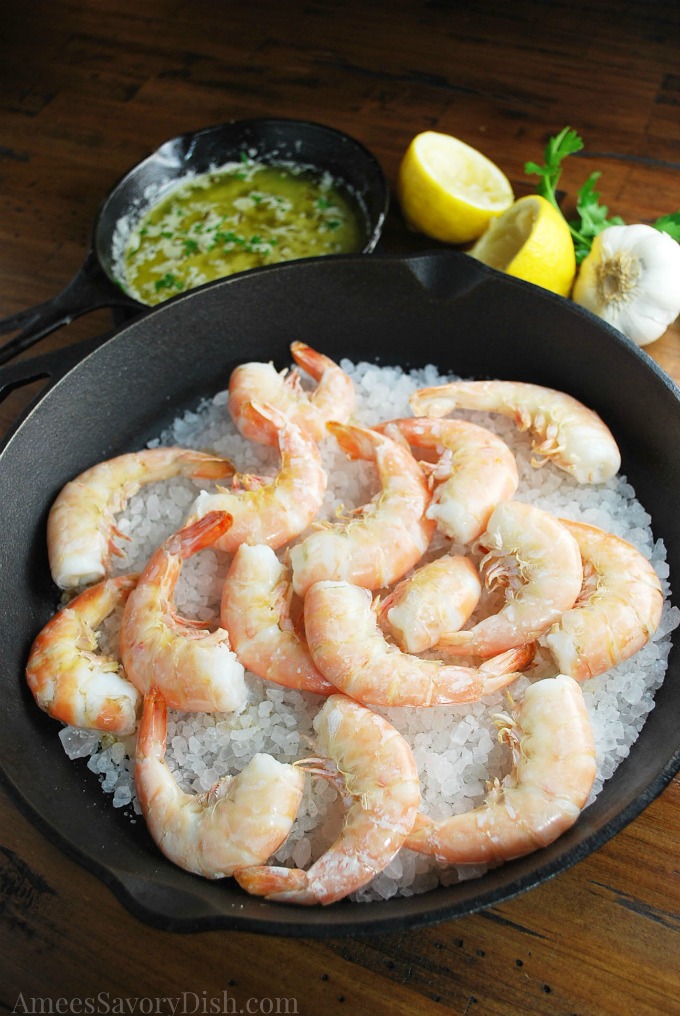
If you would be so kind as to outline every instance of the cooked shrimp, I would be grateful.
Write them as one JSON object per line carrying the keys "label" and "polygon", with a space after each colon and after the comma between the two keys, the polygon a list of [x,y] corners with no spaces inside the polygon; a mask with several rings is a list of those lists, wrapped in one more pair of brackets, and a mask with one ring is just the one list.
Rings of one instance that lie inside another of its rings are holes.
{"label": "cooked shrimp", "polygon": [[278,559],[274,551],[266,545],[250,546],[243,543],[234,556],[223,589],[221,607],[221,623],[228,632],[233,649],[246,667],[262,678],[284,686],[327,695],[337,690],[323,676],[314,663],[305,640],[297,630],[290,616],[290,603],[293,594],[289,570]]}
{"label": "cooked shrimp", "polygon": [[446,554],[420,567],[407,578],[401,581],[379,605],[378,618],[380,625],[387,629],[401,650],[411,653],[421,653],[435,646],[443,634],[459,630],[472,614],[480,598],[481,584],[477,570],[468,558]]}
{"label": "cooked shrimp", "polygon": [[141,699],[137,689],[126,679],[120,662],[111,655],[98,652],[97,628],[113,611],[122,606],[136,583],[137,575],[127,575],[103,581],[83,591],[50,619],[34,641],[26,667],[26,679],[38,705],[52,717],[72,726],[103,731],[127,736],[135,730]]}
{"label": "cooked shrimp", "polygon": [[519,706],[513,709],[513,716],[498,716],[499,739],[507,742],[512,749],[513,771],[503,782],[495,780],[483,806],[437,821],[419,814],[405,845],[412,850],[433,855],[440,861],[451,864],[500,863],[532,852],[551,843],[575,823],[589,795],[596,771],[593,735],[581,688],[571,677],[561,675],[536,682],[528,688]]}
{"label": "cooked shrimp", "polygon": [[443,634],[438,648],[446,648],[458,653],[492,656],[537,638],[567,610],[573,606],[581,589],[583,572],[578,543],[561,521],[535,506],[516,501],[508,501],[497,505],[478,544],[487,552],[481,563],[481,569],[490,588],[505,587],[505,603],[499,611],[481,620],[470,629]]}
{"label": "cooked shrimp", "polygon": [[229,411],[241,434],[254,441],[265,444],[275,444],[277,435],[269,420],[259,418],[251,412],[252,402],[268,403],[306,430],[318,442],[328,435],[324,426],[328,420],[347,422],[353,412],[355,400],[353,381],[334,361],[302,342],[293,342],[290,347],[295,363],[319,383],[311,394],[303,389],[298,370],[277,372],[272,363],[250,362],[236,367],[232,373],[229,384]]}
{"label": "cooked shrimp", "polygon": [[596,413],[568,394],[538,385],[520,382],[497,381],[459,381],[417,391],[409,401],[414,414],[435,417],[445,416],[456,408],[494,412],[513,418],[520,431],[530,430],[533,440],[532,449],[537,457],[532,464],[536,466],[550,461],[573,476],[580,483],[601,483],[614,476],[620,467],[620,452],[611,431]]}
{"label": "cooked shrimp", "polygon": [[111,554],[121,554],[113,542],[114,537],[123,535],[115,528],[114,516],[124,509],[127,502],[143,485],[181,475],[199,478],[223,478],[234,474],[233,466],[226,460],[196,451],[175,447],[159,447],[121,455],[93,466],[65,485],[52,506],[47,519],[47,541],[50,567],[54,581],[60,588],[67,589],[91,583],[106,576]]}
{"label": "cooked shrimp", "polygon": [[232,522],[228,513],[214,512],[172,534],[151,556],[125,606],[120,637],[121,656],[128,677],[143,694],[154,686],[159,688],[170,707],[190,711],[231,711],[239,709],[245,702],[247,695],[243,667],[230,647],[228,633],[222,628],[209,632],[205,623],[180,617],[174,608],[173,595],[184,560],[213,543]]}
{"label": "cooked shrimp", "polygon": [[563,524],[577,541],[583,561],[584,573],[583,587],[574,607],[564,613],[551,627],[546,637],[547,644],[561,672],[581,681],[596,676],[630,657],[645,645],[658,626],[663,606],[663,594],[659,580],[650,562],[630,543],[612,534],[592,526],[562,519]]}
{"label": "cooked shrimp", "polygon": [[369,503],[361,507],[351,521],[324,525],[291,548],[290,557],[293,570],[293,588],[301,597],[314,582],[324,579],[343,579],[375,590],[398,580],[417,562],[428,547],[436,523],[425,516],[431,498],[425,476],[407,447],[372,429],[330,422],[328,426],[345,454],[354,459],[374,460],[382,489]]}
{"label": "cooked shrimp", "polygon": [[375,428],[390,435],[395,427],[410,445],[419,448],[436,450],[439,457],[435,464],[420,463],[430,476],[433,484],[433,496],[426,516],[435,520],[440,530],[451,539],[464,544],[470,543],[484,531],[494,507],[500,502],[514,497],[518,484],[518,472],[514,455],[502,439],[487,429],[462,420],[436,420],[419,417],[394,420]]}
{"label": "cooked shrimp", "polygon": [[161,692],[153,687],[144,697],[144,706],[137,742],[134,776],[139,802],[151,836],[165,856],[182,868],[210,879],[222,878],[243,865],[261,864],[275,852],[287,836],[297,815],[305,783],[305,774],[299,766],[281,763],[268,754],[256,754],[238,776],[225,776],[207,792],[196,795],[184,793],[178,786],[165,760],[167,723],[167,708]]}
{"label": "cooked shrimp", "polygon": [[341,691],[366,705],[428,707],[447,703],[475,701],[515,680],[519,670],[528,665],[534,655],[533,646],[522,647],[488,661],[479,668],[449,665],[404,653],[386,640],[378,625],[369,590],[345,582],[322,581],[309,588],[304,601],[305,628],[310,651],[321,673]]}
{"label": "cooked shrimp", "polygon": [[386,867],[399,850],[414,821],[420,801],[420,790],[416,764],[411,748],[399,732],[381,716],[341,695],[332,695],[326,702],[314,721],[321,752],[335,764],[350,801],[343,829],[332,846],[306,870],[269,866],[242,868],[235,872],[235,879],[249,892],[273,900],[307,905],[332,903],[361,888]]}
{"label": "cooked shrimp", "polygon": [[239,485],[244,489],[232,490],[221,489],[216,493],[200,492],[190,511],[190,519],[199,518],[212,511],[227,511],[233,518],[232,526],[215,542],[218,549],[232,553],[243,543],[268,545],[274,548],[280,547],[306,529],[317,514],[325,495],[327,484],[327,477],[316,442],[296,423],[271,406],[255,403],[251,406],[255,418],[269,421],[276,431],[281,457],[281,470],[270,482],[262,483],[261,476]]}

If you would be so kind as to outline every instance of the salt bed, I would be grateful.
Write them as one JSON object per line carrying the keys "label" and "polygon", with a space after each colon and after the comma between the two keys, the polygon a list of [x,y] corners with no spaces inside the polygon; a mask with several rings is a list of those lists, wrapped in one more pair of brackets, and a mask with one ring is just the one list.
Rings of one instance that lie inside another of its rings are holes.
{"label": "salt bed", "polygon": [[[581,486],[552,464],[538,470],[530,465],[530,439],[504,417],[472,412],[459,414],[498,433],[516,453],[520,482],[516,497],[563,517],[582,520],[628,540],[652,561],[664,589],[665,603],[660,626],[648,644],[630,660],[582,686],[596,741],[597,778],[588,804],[627,755],[654,703],[654,693],[664,679],[672,632],[680,621],[680,611],[669,603],[668,569],[663,543],[653,538],[650,518],[623,475],[596,486]],[[308,755],[314,744],[312,721],[323,701],[319,696],[284,689],[248,674],[249,701],[237,715],[170,713],[167,761],[184,791],[207,791],[222,775],[238,773],[256,752],[269,752],[287,763]],[[411,742],[422,779],[422,809],[436,818],[470,809],[483,802],[489,780],[509,772],[509,749],[498,741],[493,715],[509,706],[503,691],[478,703],[422,709],[394,708],[380,710]],[[182,524],[199,489],[211,489],[206,482],[174,479],[149,487],[132,498],[117,525],[129,539],[120,543],[125,556],[116,562],[116,572],[140,570],[153,549]],[[240,472],[276,473],[279,457],[271,449],[243,440],[230,420],[226,390],[175,421],[155,442],[212,451],[231,460]],[[354,379],[357,395],[356,422],[369,426],[388,419],[412,415],[407,400],[416,389],[452,380],[431,366],[413,372],[344,360],[340,365]],[[271,862],[305,867],[330,845],[341,827],[344,812],[334,787],[323,779],[308,779],[302,807],[291,833]],[[70,757],[88,757],[88,767],[100,777],[102,789],[112,796],[113,806],[126,808],[133,819],[139,814],[133,779],[134,737],[123,740],[66,727],[59,735]],[[485,871],[481,866],[448,867],[403,848],[387,869],[352,898],[365,901],[424,892],[440,884],[476,877]],[[182,614],[206,620],[218,618],[220,592],[228,561],[225,554],[205,549],[185,564],[175,600]],[[375,469],[368,463],[347,461],[331,436],[321,446],[331,481],[320,517],[331,520],[367,501],[376,489]],[[549,655],[539,650],[536,667],[510,687],[516,701],[530,681],[556,673]],[[113,616],[102,630],[102,647],[115,646],[117,619]],[[445,549],[464,552],[437,535],[431,544],[430,557]]]}

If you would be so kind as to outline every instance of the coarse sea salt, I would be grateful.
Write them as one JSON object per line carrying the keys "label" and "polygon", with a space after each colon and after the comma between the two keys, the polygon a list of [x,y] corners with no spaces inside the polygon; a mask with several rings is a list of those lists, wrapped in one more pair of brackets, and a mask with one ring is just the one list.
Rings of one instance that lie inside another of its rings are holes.
{"label": "coarse sea salt", "polygon": [[[579,486],[567,474],[551,466],[538,470],[531,466],[530,439],[504,417],[472,412],[459,414],[496,432],[512,447],[517,459],[520,484],[516,497],[563,517],[582,520],[610,531],[634,544],[653,564],[664,588],[665,604],[660,626],[651,640],[634,658],[582,686],[595,737],[597,774],[589,804],[629,752],[654,704],[654,694],[664,679],[672,633],[680,622],[680,610],[671,604],[664,544],[653,537],[650,517],[623,475],[595,487]],[[202,793],[223,776],[237,774],[256,752],[269,752],[283,762],[292,762],[314,752],[313,720],[324,699],[265,682],[247,672],[248,702],[238,714],[205,714],[169,713],[167,764],[186,793]],[[412,744],[421,777],[422,810],[437,818],[470,810],[484,801],[488,781],[506,776],[510,767],[510,750],[498,741],[494,715],[508,710],[507,697],[500,691],[481,702],[424,709],[379,709]],[[117,522],[127,539],[118,541],[123,556],[116,561],[116,572],[141,570],[153,549],[182,524],[199,489],[211,489],[208,482],[174,478],[136,493]],[[274,450],[243,440],[230,420],[226,390],[179,418],[151,444],[179,444],[231,458],[239,471],[274,475],[279,465]],[[433,365],[414,371],[343,360],[340,365],[353,379],[357,393],[356,422],[368,425],[411,414],[407,399],[418,388],[444,383],[454,377],[440,375]],[[290,834],[271,862],[304,867],[326,850],[343,825],[343,801],[334,786],[324,779],[308,779],[300,811]],[[59,736],[70,758],[86,758],[115,807],[126,808],[132,817],[139,812],[133,777],[134,737],[123,740],[65,727]],[[359,902],[411,895],[483,875],[484,866],[445,867],[429,857],[403,849],[380,875],[352,897]],[[377,490],[376,474],[368,462],[348,462],[331,437],[321,444],[330,480],[320,517],[331,521],[366,502]],[[175,602],[185,616],[207,620],[219,617],[219,597],[229,559],[223,554],[207,549],[184,564]],[[516,701],[531,681],[554,673],[554,667],[539,649],[537,668],[511,685]],[[102,627],[102,644],[115,651],[120,618],[112,615]],[[464,551],[435,536],[430,554]]]}

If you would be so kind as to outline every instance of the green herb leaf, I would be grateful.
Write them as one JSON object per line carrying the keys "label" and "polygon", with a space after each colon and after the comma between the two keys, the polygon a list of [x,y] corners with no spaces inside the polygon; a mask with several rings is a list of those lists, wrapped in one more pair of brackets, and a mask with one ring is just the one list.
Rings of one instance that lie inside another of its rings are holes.
{"label": "green herb leaf", "polygon": [[160,279],[155,281],[154,286],[155,291],[159,292],[166,289],[175,289],[179,291],[183,289],[183,284],[173,273],[165,273],[167,274]]}
{"label": "green herb leaf", "polygon": [[680,242],[680,209],[679,211],[662,216],[651,224],[660,231],[668,233],[674,239]]}
{"label": "green herb leaf", "polygon": [[625,224],[620,216],[608,217],[608,208],[599,201],[600,193],[595,190],[595,185],[601,174],[597,171],[592,173],[578,191],[577,196],[576,209],[579,219],[568,222],[574,243],[577,264],[580,264],[590,251],[593,239],[608,226]]}
{"label": "green herb leaf", "polygon": [[545,164],[541,165],[534,162],[525,162],[525,172],[530,175],[538,175],[540,179],[536,191],[559,209],[556,197],[556,192],[562,170],[561,164],[564,158],[569,155],[581,150],[584,146],[582,140],[576,132],[569,127],[565,127],[559,134],[549,140],[544,151]]}
{"label": "green herb leaf", "polygon": [[[600,204],[600,194],[595,189],[595,185],[601,174],[594,171],[577,192],[576,210],[578,218],[567,222],[573,239],[577,264],[581,263],[590,251],[593,239],[608,226],[625,224],[619,216],[609,216],[607,206]],[[562,170],[562,161],[566,156],[582,150],[584,145],[579,135],[569,127],[565,127],[559,134],[549,140],[544,152],[545,163],[541,165],[531,162],[525,163],[525,172],[540,176],[536,191],[560,210],[556,197],[556,192]]]}
{"label": "green herb leaf", "polygon": [[199,253],[199,246],[197,242],[193,239],[188,239],[183,242],[184,255],[188,257],[195,254]]}

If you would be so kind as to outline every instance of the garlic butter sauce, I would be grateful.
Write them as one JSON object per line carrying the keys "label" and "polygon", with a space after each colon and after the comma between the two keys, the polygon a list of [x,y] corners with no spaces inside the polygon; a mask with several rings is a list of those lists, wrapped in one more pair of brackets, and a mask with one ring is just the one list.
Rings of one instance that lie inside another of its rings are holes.
{"label": "garlic butter sauce", "polygon": [[123,258],[121,283],[126,291],[145,304],[153,305],[207,282],[253,268],[304,257],[359,252],[365,243],[365,219],[356,200],[329,175],[288,162],[264,164],[243,155],[242,160],[184,181],[145,214],[130,233]]}

